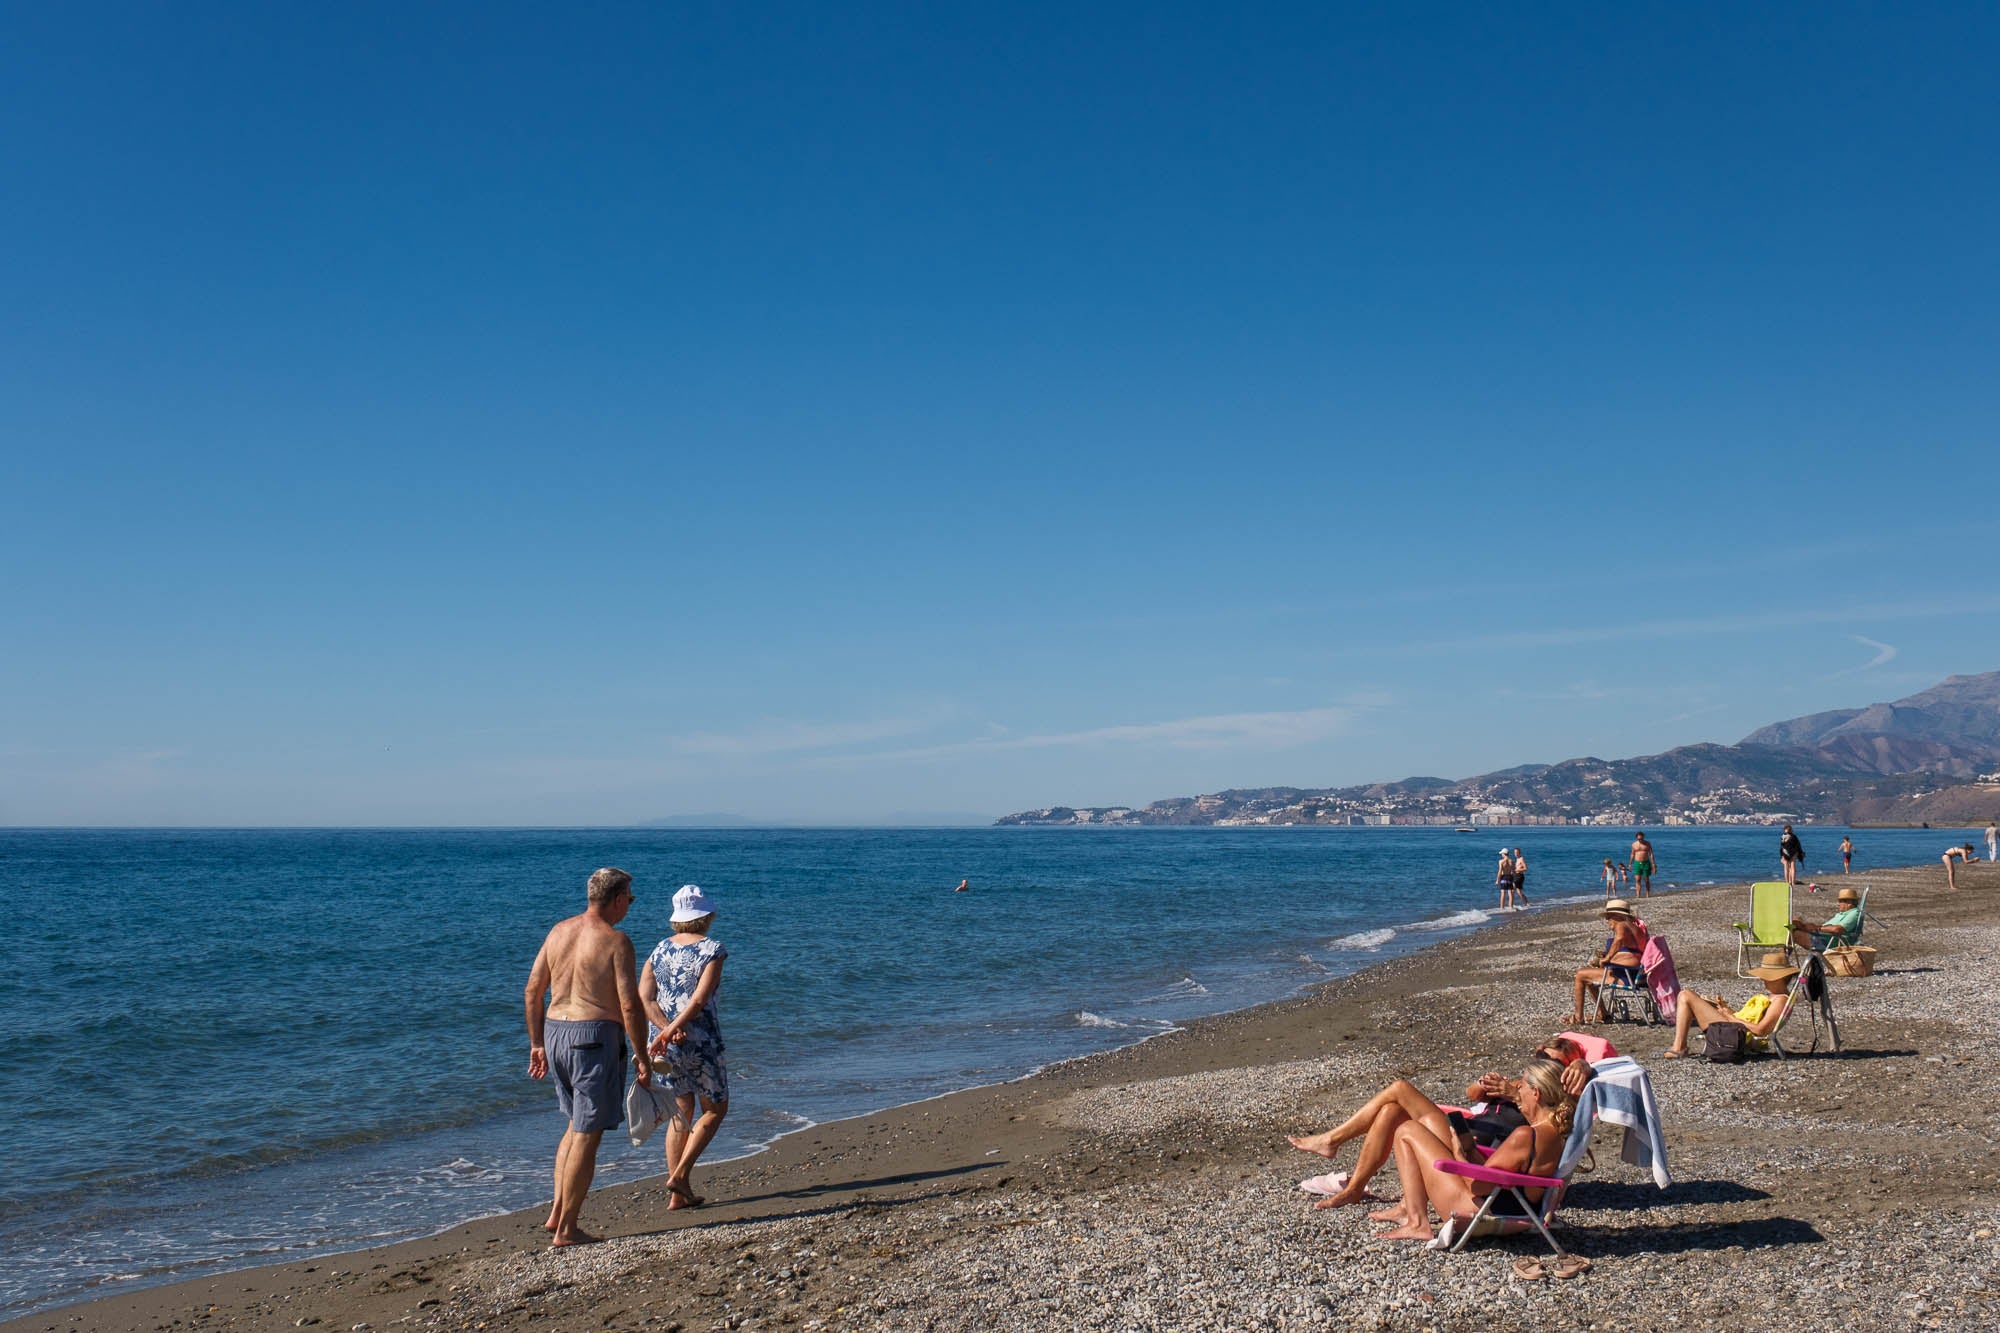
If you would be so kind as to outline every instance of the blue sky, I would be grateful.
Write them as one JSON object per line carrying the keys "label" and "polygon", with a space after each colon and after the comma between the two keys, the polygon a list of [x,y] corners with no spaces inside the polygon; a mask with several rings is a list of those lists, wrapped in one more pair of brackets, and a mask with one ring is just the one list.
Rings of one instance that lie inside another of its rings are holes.
{"label": "blue sky", "polygon": [[1237,785],[1323,785],[1731,740],[1780,716],[1901,696],[1951,673],[2000,669],[2000,588],[1993,584],[2000,329],[2000,122],[1990,100],[2000,14],[1849,6],[1146,6],[605,6],[14,6],[0,17],[0,555],[0,824],[600,824],[710,811],[830,823],[1145,800]]}

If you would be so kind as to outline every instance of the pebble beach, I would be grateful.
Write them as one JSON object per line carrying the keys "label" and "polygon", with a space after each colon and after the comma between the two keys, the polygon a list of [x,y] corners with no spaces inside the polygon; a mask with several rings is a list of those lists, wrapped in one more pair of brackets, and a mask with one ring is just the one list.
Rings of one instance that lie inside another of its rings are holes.
{"label": "pebble beach", "polygon": [[[1652,1073],[1675,1183],[1665,1191],[1619,1157],[1617,1129],[1597,1130],[1594,1171],[1576,1176],[1556,1221],[1557,1239],[1592,1265],[1574,1280],[1517,1278],[1511,1261],[1547,1250],[1536,1236],[1478,1240],[1456,1255],[1376,1240],[1362,1209],[1312,1211],[1296,1183],[1326,1164],[1285,1144],[1285,1134],[1321,1129],[1397,1075],[1448,1101],[1479,1071],[1516,1068],[1534,1043],[1567,1025],[1569,976],[1602,936],[1590,906],[1533,911],[1273,1004],[1199,1021],[1137,1045],[1052,1066],[1031,1077],[801,1131],[761,1154],[700,1172],[706,1208],[670,1215],[657,1179],[594,1193],[584,1223],[611,1238],[601,1245],[551,1253],[536,1208],[382,1249],[192,1281],[50,1310],[1,1326],[9,1333],[66,1330],[436,1329],[531,1330],[1246,1328],[1483,1329],[1898,1326],[1976,1330],[2000,1324],[2000,1082],[1989,1055],[2000,1018],[1984,1000],[2000,983],[2000,867],[1982,863],[1960,871],[1961,892],[1948,894],[1937,866],[1869,873],[1875,976],[1832,980],[1844,1051],[1726,1066],[1660,1059],[1671,1028],[1617,1023],[1598,1029]],[[1640,914],[1672,944],[1684,984],[1740,1002],[1754,984],[1734,977],[1741,884],[1665,893],[1639,903]],[[1832,913],[1833,883],[1794,901],[1805,917]],[[1395,1193],[1393,1169],[1375,1187]]]}

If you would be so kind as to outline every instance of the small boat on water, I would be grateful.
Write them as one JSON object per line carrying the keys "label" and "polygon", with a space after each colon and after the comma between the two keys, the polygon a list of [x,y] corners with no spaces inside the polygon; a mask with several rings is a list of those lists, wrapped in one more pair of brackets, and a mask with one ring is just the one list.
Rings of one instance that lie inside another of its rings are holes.
{"label": "small boat on water", "polygon": [[1453,831],[1460,833],[1472,833],[1478,831],[1471,827],[1458,827]]}

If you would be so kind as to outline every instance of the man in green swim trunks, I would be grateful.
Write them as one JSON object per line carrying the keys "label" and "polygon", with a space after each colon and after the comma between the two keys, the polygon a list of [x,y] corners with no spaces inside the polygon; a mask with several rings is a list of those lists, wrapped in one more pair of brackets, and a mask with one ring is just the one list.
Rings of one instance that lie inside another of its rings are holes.
{"label": "man in green swim trunks", "polygon": [[1643,831],[1635,831],[1630,851],[1630,871],[1635,887],[1635,897],[1651,896],[1651,881],[1655,867],[1653,848]]}

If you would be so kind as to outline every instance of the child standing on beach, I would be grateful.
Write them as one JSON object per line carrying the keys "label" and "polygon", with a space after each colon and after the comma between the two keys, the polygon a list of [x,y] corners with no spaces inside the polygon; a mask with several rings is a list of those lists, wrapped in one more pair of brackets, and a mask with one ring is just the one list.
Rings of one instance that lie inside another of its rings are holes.
{"label": "child standing on beach", "polygon": [[1616,896],[1616,889],[1620,881],[1620,870],[1617,864],[1610,858],[1605,858],[1603,865],[1603,879],[1607,900]]}

